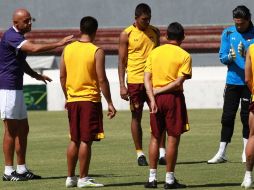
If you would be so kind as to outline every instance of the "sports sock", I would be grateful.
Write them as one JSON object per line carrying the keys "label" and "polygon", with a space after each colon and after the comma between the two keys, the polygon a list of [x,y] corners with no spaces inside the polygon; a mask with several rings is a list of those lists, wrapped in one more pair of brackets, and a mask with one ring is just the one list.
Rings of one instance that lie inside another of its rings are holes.
{"label": "sports sock", "polygon": [[166,180],[165,178],[166,183],[171,184],[173,184],[175,179],[174,176],[174,172],[166,172]]}
{"label": "sports sock", "polygon": [[165,155],[166,151],[165,153],[165,148],[159,148],[159,158],[165,157]]}
{"label": "sports sock", "polygon": [[245,178],[251,178],[252,176],[252,171],[246,171],[245,174]]}
{"label": "sports sock", "polygon": [[246,146],[248,141],[248,139],[244,138],[243,139],[243,152],[245,153]]}
{"label": "sports sock", "polygon": [[150,169],[149,176],[149,182],[151,182],[155,180],[157,180],[157,169]]}
{"label": "sports sock", "polygon": [[143,155],[144,155],[143,151],[141,150],[136,150],[137,154],[137,158],[138,158]]}
{"label": "sports sock", "polygon": [[73,177],[68,176],[67,179],[68,180],[76,181],[77,179],[77,177],[75,176],[71,176]]}
{"label": "sports sock", "polygon": [[21,165],[17,165],[17,171],[16,169],[17,173],[22,174],[28,171],[27,170],[27,169],[25,164]]}
{"label": "sports sock", "polygon": [[220,142],[219,150],[217,154],[219,154],[219,156],[225,156],[227,144],[227,142]]}
{"label": "sports sock", "polygon": [[92,179],[90,178],[87,176],[88,177],[79,178],[79,181],[84,182],[89,181],[87,180]]}
{"label": "sports sock", "polygon": [[12,172],[15,171],[13,167],[14,166],[5,166],[5,169],[4,174],[9,175],[11,175]]}

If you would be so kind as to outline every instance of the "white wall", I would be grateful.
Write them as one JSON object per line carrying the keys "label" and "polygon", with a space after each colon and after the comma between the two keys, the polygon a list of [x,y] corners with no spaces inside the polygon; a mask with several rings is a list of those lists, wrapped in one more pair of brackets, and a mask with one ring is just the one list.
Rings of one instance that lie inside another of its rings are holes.
{"label": "white wall", "polygon": [[[223,67],[193,67],[193,75],[192,79],[186,81],[184,85],[187,108],[189,109],[212,108],[222,108],[223,102],[223,94],[225,83],[226,67],[222,66]],[[49,111],[63,110],[65,101],[60,84],[59,77],[59,70],[47,70],[43,73],[53,79],[53,81],[47,84],[47,100],[48,104],[47,106]],[[119,91],[118,74],[117,69],[107,69],[106,72],[110,83],[110,87],[113,101],[117,110],[129,110],[129,102],[125,101],[120,98]],[[30,78],[29,76],[25,75],[24,84],[40,84],[43,83]],[[103,109],[107,109],[107,105],[104,98],[102,98]],[[146,105],[144,109],[149,109]]]}

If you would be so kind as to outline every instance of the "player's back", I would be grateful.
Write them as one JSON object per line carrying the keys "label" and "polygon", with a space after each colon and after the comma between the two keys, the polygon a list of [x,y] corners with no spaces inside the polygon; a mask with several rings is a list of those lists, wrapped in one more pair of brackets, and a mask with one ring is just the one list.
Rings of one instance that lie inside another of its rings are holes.
{"label": "player's back", "polygon": [[64,63],[65,61],[67,75],[66,84],[68,98],[68,102],[79,101],[88,101],[99,102],[101,98],[99,86],[96,71],[95,58],[95,54],[98,48],[98,47],[93,44],[88,42],[83,42],[77,41],[70,44],[65,48],[64,53]]}

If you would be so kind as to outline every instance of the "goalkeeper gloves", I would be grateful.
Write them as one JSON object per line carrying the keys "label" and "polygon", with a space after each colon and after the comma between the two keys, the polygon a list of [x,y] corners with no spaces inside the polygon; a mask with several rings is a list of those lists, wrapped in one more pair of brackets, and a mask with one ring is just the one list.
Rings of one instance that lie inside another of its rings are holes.
{"label": "goalkeeper gloves", "polygon": [[241,40],[240,43],[238,45],[238,53],[243,57],[245,57],[246,53],[244,45]]}
{"label": "goalkeeper gloves", "polygon": [[231,61],[235,60],[236,56],[235,50],[234,49],[232,45],[231,46],[231,47],[229,51],[228,57],[229,61]]}

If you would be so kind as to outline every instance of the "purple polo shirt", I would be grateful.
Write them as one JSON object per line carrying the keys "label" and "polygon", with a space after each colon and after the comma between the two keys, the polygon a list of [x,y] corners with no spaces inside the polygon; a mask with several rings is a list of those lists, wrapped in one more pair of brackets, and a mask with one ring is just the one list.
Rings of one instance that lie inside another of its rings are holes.
{"label": "purple polo shirt", "polygon": [[0,46],[0,89],[17,90],[22,90],[23,88],[23,77],[24,73],[22,61],[26,60],[26,53],[21,51],[21,46],[25,43],[25,39],[24,35],[20,33],[13,27],[11,27],[4,33],[1,39]]}

